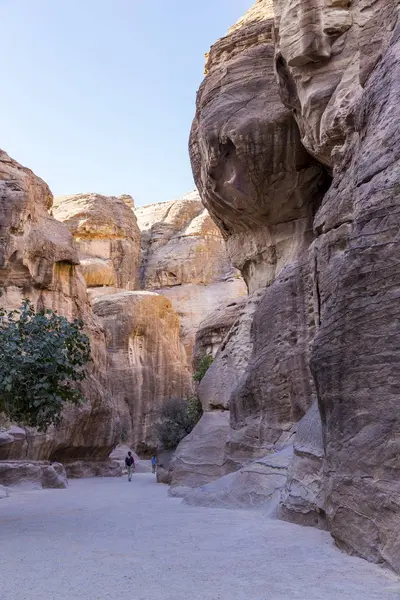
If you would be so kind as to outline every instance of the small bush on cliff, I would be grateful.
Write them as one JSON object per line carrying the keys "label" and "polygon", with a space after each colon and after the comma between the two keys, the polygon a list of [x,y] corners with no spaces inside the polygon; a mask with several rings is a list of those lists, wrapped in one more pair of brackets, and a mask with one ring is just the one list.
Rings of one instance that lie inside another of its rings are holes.
{"label": "small bush on cliff", "polygon": [[213,362],[214,360],[212,355],[210,354],[206,354],[200,359],[199,364],[197,370],[195,371],[193,375],[193,379],[198,382],[200,382],[209,368]]}
{"label": "small bush on cliff", "polygon": [[8,312],[0,308],[0,412],[4,412],[11,420],[44,430],[51,424],[59,423],[65,402],[76,404],[83,400],[82,393],[75,387],[75,382],[83,380],[85,376],[83,367],[90,358],[90,345],[88,337],[82,331],[83,323],[77,320],[72,322],[50,310],[37,313],[29,301],[25,300],[19,310]]}
{"label": "small bush on cliff", "polygon": [[196,396],[187,399],[181,398],[169,398],[163,405],[160,411],[160,422],[155,425],[157,438],[164,449],[174,449],[184,437],[190,433],[200,418],[202,413],[201,403]]}

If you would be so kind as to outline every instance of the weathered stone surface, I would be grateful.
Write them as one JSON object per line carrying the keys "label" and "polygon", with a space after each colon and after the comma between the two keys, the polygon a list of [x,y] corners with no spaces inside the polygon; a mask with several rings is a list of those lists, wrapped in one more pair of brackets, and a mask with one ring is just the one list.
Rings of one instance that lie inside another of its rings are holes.
{"label": "weathered stone surface", "polygon": [[0,484],[9,488],[17,488],[21,490],[26,490],[48,488],[58,488],[62,489],[67,487],[67,477],[64,467],[59,463],[18,461],[10,462],[4,461],[0,461]]}
{"label": "weathered stone surface", "polygon": [[400,337],[398,299],[399,281],[399,177],[400,141],[396,124],[399,120],[400,32],[397,28],[390,46],[365,84],[362,99],[355,114],[355,131],[342,150],[342,161],[337,164],[334,182],[315,220],[315,226],[319,236],[315,245],[318,290],[320,301],[320,326],[313,345],[312,366],[317,385],[325,442],[326,462],[324,467],[327,517],[332,534],[340,545],[371,560],[386,560],[395,570],[400,571],[400,548],[397,534],[400,521],[399,413],[398,408]]}
{"label": "weathered stone surface", "polygon": [[88,287],[104,286],[113,286],[133,290],[138,288],[138,273],[140,254],[140,234],[133,208],[133,199],[129,196],[113,197],[92,193],[59,197],[55,198],[52,210],[54,217],[65,224],[74,237],[74,246],[78,253],[82,270]]}
{"label": "weathered stone surface", "polygon": [[264,287],[309,244],[313,209],[326,187],[326,178],[322,168],[306,152],[301,143],[297,127],[290,110],[286,109],[281,102],[273,68],[274,58],[274,47],[272,43],[273,15],[270,1],[263,0],[230,33],[211,48],[206,67],[207,74],[197,94],[196,111],[190,138],[190,154],[195,181],[203,201],[226,240],[229,255],[234,265],[240,269],[250,291]]}
{"label": "weathered stone surface", "polygon": [[322,425],[317,403],[315,401],[305,415],[295,427],[296,431],[294,438],[294,455],[289,467],[285,486],[282,492],[281,503],[279,510],[279,516],[284,519],[304,525],[311,525],[325,528],[325,498],[323,486],[323,465],[324,451],[322,433]]}
{"label": "weathered stone surface", "polygon": [[143,291],[139,292],[119,291],[93,299],[93,310],[102,320],[106,332],[108,353],[108,370],[113,398],[118,407],[120,422],[120,430],[127,442],[139,454],[152,452],[156,448],[153,426],[158,417],[158,410],[166,399],[173,396],[185,397],[190,394],[192,387],[191,373],[187,367],[185,352],[180,340],[179,319],[168,299],[155,293]]}
{"label": "weathered stone surface", "polygon": [[174,450],[164,450],[159,453],[158,458],[157,471],[156,475],[157,479],[157,483],[163,483],[161,484],[171,485],[172,481],[173,472],[174,466]]}
{"label": "weathered stone surface", "polygon": [[169,298],[180,317],[182,338],[190,365],[196,332],[202,320],[209,314],[218,308],[222,303],[246,294],[246,286],[238,271],[232,267],[220,232],[201,203],[198,193],[192,192],[179,200],[136,208],[136,213],[142,236],[141,282],[144,289],[151,289]]}
{"label": "weathered stone surface", "polygon": [[225,331],[231,325],[223,340],[219,343],[219,347],[214,360],[201,381],[197,391],[199,398],[202,403],[203,410],[229,409],[229,403],[232,393],[237,387],[241,378],[244,374],[252,353],[253,343],[251,337],[251,328],[255,311],[262,296],[261,292],[256,292],[248,297],[237,301],[229,310],[222,309],[216,313],[212,314],[204,323],[204,328],[199,330],[197,338],[198,357],[201,357],[203,350],[208,350],[211,344],[215,346],[215,332]]}
{"label": "weathered stone surface", "polygon": [[43,435],[31,430],[14,435],[16,431],[8,430],[14,441],[0,446],[0,458],[18,458],[59,460],[68,457],[82,458],[107,456],[115,443],[117,417],[112,397],[107,391],[106,372],[106,353],[104,335],[98,323],[94,318],[87,298],[85,282],[80,271],[78,254],[73,245],[72,235],[65,226],[49,215],[52,204],[52,196],[45,182],[1,151],[0,156],[0,287],[2,294],[1,305],[6,308],[15,308],[21,305],[22,298],[27,297],[39,308],[51,308],[68,317],[82,319],[91,341],[92,361],[87,370],[88,375],[82,388],[88,401],[80,407],[66,409],[62,423],[57,429],[51,428]]}
{"label": "weathered stone surface", "polygon": [[312,270],[307,254],[295,262],[287,266],[266,290],[255,312],[251,327],[252,355],[244,374],[232,392],[229,403],[230,407],[232,432],[229,443],[229,455],[234,460],[240,461],[246,458],[263,456],[275,448],[281,448],[292,436],[293,424],[301,418],[315,399],[315,391],[309,367],[310,346],[314,332],[314,323],[312,289]]}
{"label": "weathered stone surface", "polygon": [[171,489],[172,495],[183,495],[187,488],[196,487],[203,485],[226,474],[229,470],[225,456],[225,447],[229,430],[229,411],[216,410],[211,412],[205,412],[190,434],[183,439],[178,446],[175,453]]}
{"label": "weathered stone surface", "polygon": [[77,461],[69,463],[65,463],[64,465],[68,478],[104,477],[119,477],[123,475],[123,470],[120,464],[117,460],[104,460],[100,461]]}
{"label": "weathered stone surface", "polygon": [[184,498],[184,502],[190,505],[226,508],[240,508],[256,510],[262,510],[265,515],[274,516],[279,505],[281,490],[285,485],[288,467],[292,456],[292,448],[290,447],[254,461],[235,472],[229,474],[217,480],[192,490],[187,491]]}
{"label": "weathered stone surface", "polygon": [[280,82],[282,99],[288,108],[293,109],[301,134],[302,141],[306,148],[323,163],[331,167],[335,165],[335,147],[342,145],[353,132],[355,110],[363,91],[363,86],[388,42],[397,18],[397,0],[352,0],[274,0],[277,41],[276,67]]}

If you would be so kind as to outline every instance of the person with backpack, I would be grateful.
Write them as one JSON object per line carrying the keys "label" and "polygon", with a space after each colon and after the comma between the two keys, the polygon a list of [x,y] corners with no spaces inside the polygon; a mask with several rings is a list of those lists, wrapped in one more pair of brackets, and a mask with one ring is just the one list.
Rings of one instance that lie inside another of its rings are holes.
{"label": "person with backpack", "polygon": [[157,473],[156,472],[157,460],[156,455],[153,455],[151,459],[152,471],[153,474]]}
{"label": "person with backpack", "polygon": [[131,452],[129,451],[125,459],[125,464],[127,468],[128,477],[128,481],[131,481],[132,477],[132,471],[133,473],[135,462],[134,464],[134,459]]}

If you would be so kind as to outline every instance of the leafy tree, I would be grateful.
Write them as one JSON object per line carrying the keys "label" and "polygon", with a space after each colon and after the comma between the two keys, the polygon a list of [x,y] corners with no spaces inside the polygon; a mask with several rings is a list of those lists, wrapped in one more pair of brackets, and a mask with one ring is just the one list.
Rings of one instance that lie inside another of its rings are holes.
{"label": "leafy tree", "polygon": [[193,379],[198,382],[200,382],[209,368],[213,362],[214,360],[212,355],[210,354],[204,354],[202,358],[200,359],[199,364],[197,369],[194,373],[193,375]]}
{"label": "leafy tree", "polygon": [[201,404],[196,395],[187,399],[174,397],[167,400],[163,405],[160,411],[160,422],[155,425],[155,429],[157,437],[164,449],[174,449],[184,437],[190,433],[200,418],[202,413]]}
{"label": "leafy tree", "polygon": [[82,380],[86,377],[83,368],[90,358],[90,344],[87,335],[82,331],[83,323],[77,319],[72,322],[50,310],[36,312],[33,305],[25,299],[20,309],[8,312],[0,308],[0,412],[4,412],[11,420],[44,430],[51,424],[59,424],[62,410],[66,402],[77,404],[85,400],[75,383]]}

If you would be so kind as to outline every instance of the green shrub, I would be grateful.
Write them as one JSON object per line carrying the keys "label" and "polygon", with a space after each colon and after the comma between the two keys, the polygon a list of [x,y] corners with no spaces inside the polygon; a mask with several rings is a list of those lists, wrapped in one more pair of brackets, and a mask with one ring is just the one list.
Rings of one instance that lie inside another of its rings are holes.
{"label": "green shrub", "polygon": [[0,412],[4,412],[12,421],[46,430],[50,424],[56,424],[60,422],[62,409],[67,402],[77,404],[85,400],[74,382],[83,380],[85,376],[83,368],[90,358],[90,345],[88,337],[82,332],[83,322],[76,320],[72,322],[50,310],[36,313],[34,307],[27,299],[19,310],[7,312],[0,308]]}
{"label": "green shrub", "polygon": [[198,382],[200,382],[209,368],[213,362],[214,360],[212,355],[210,354],[206,354],[200,359],[197,370],[195,371],[193,375],[193,379]]}
{"label": "green shrub", "polygon": [[174,449],[184,437],[190,433],[200,418],[202,413],[200,401],[195,396],[187,399],[181,398],[169,398],[163,405],[160,411],[160,421],[155,426],[155,430],[157,438],[164,449]]}

